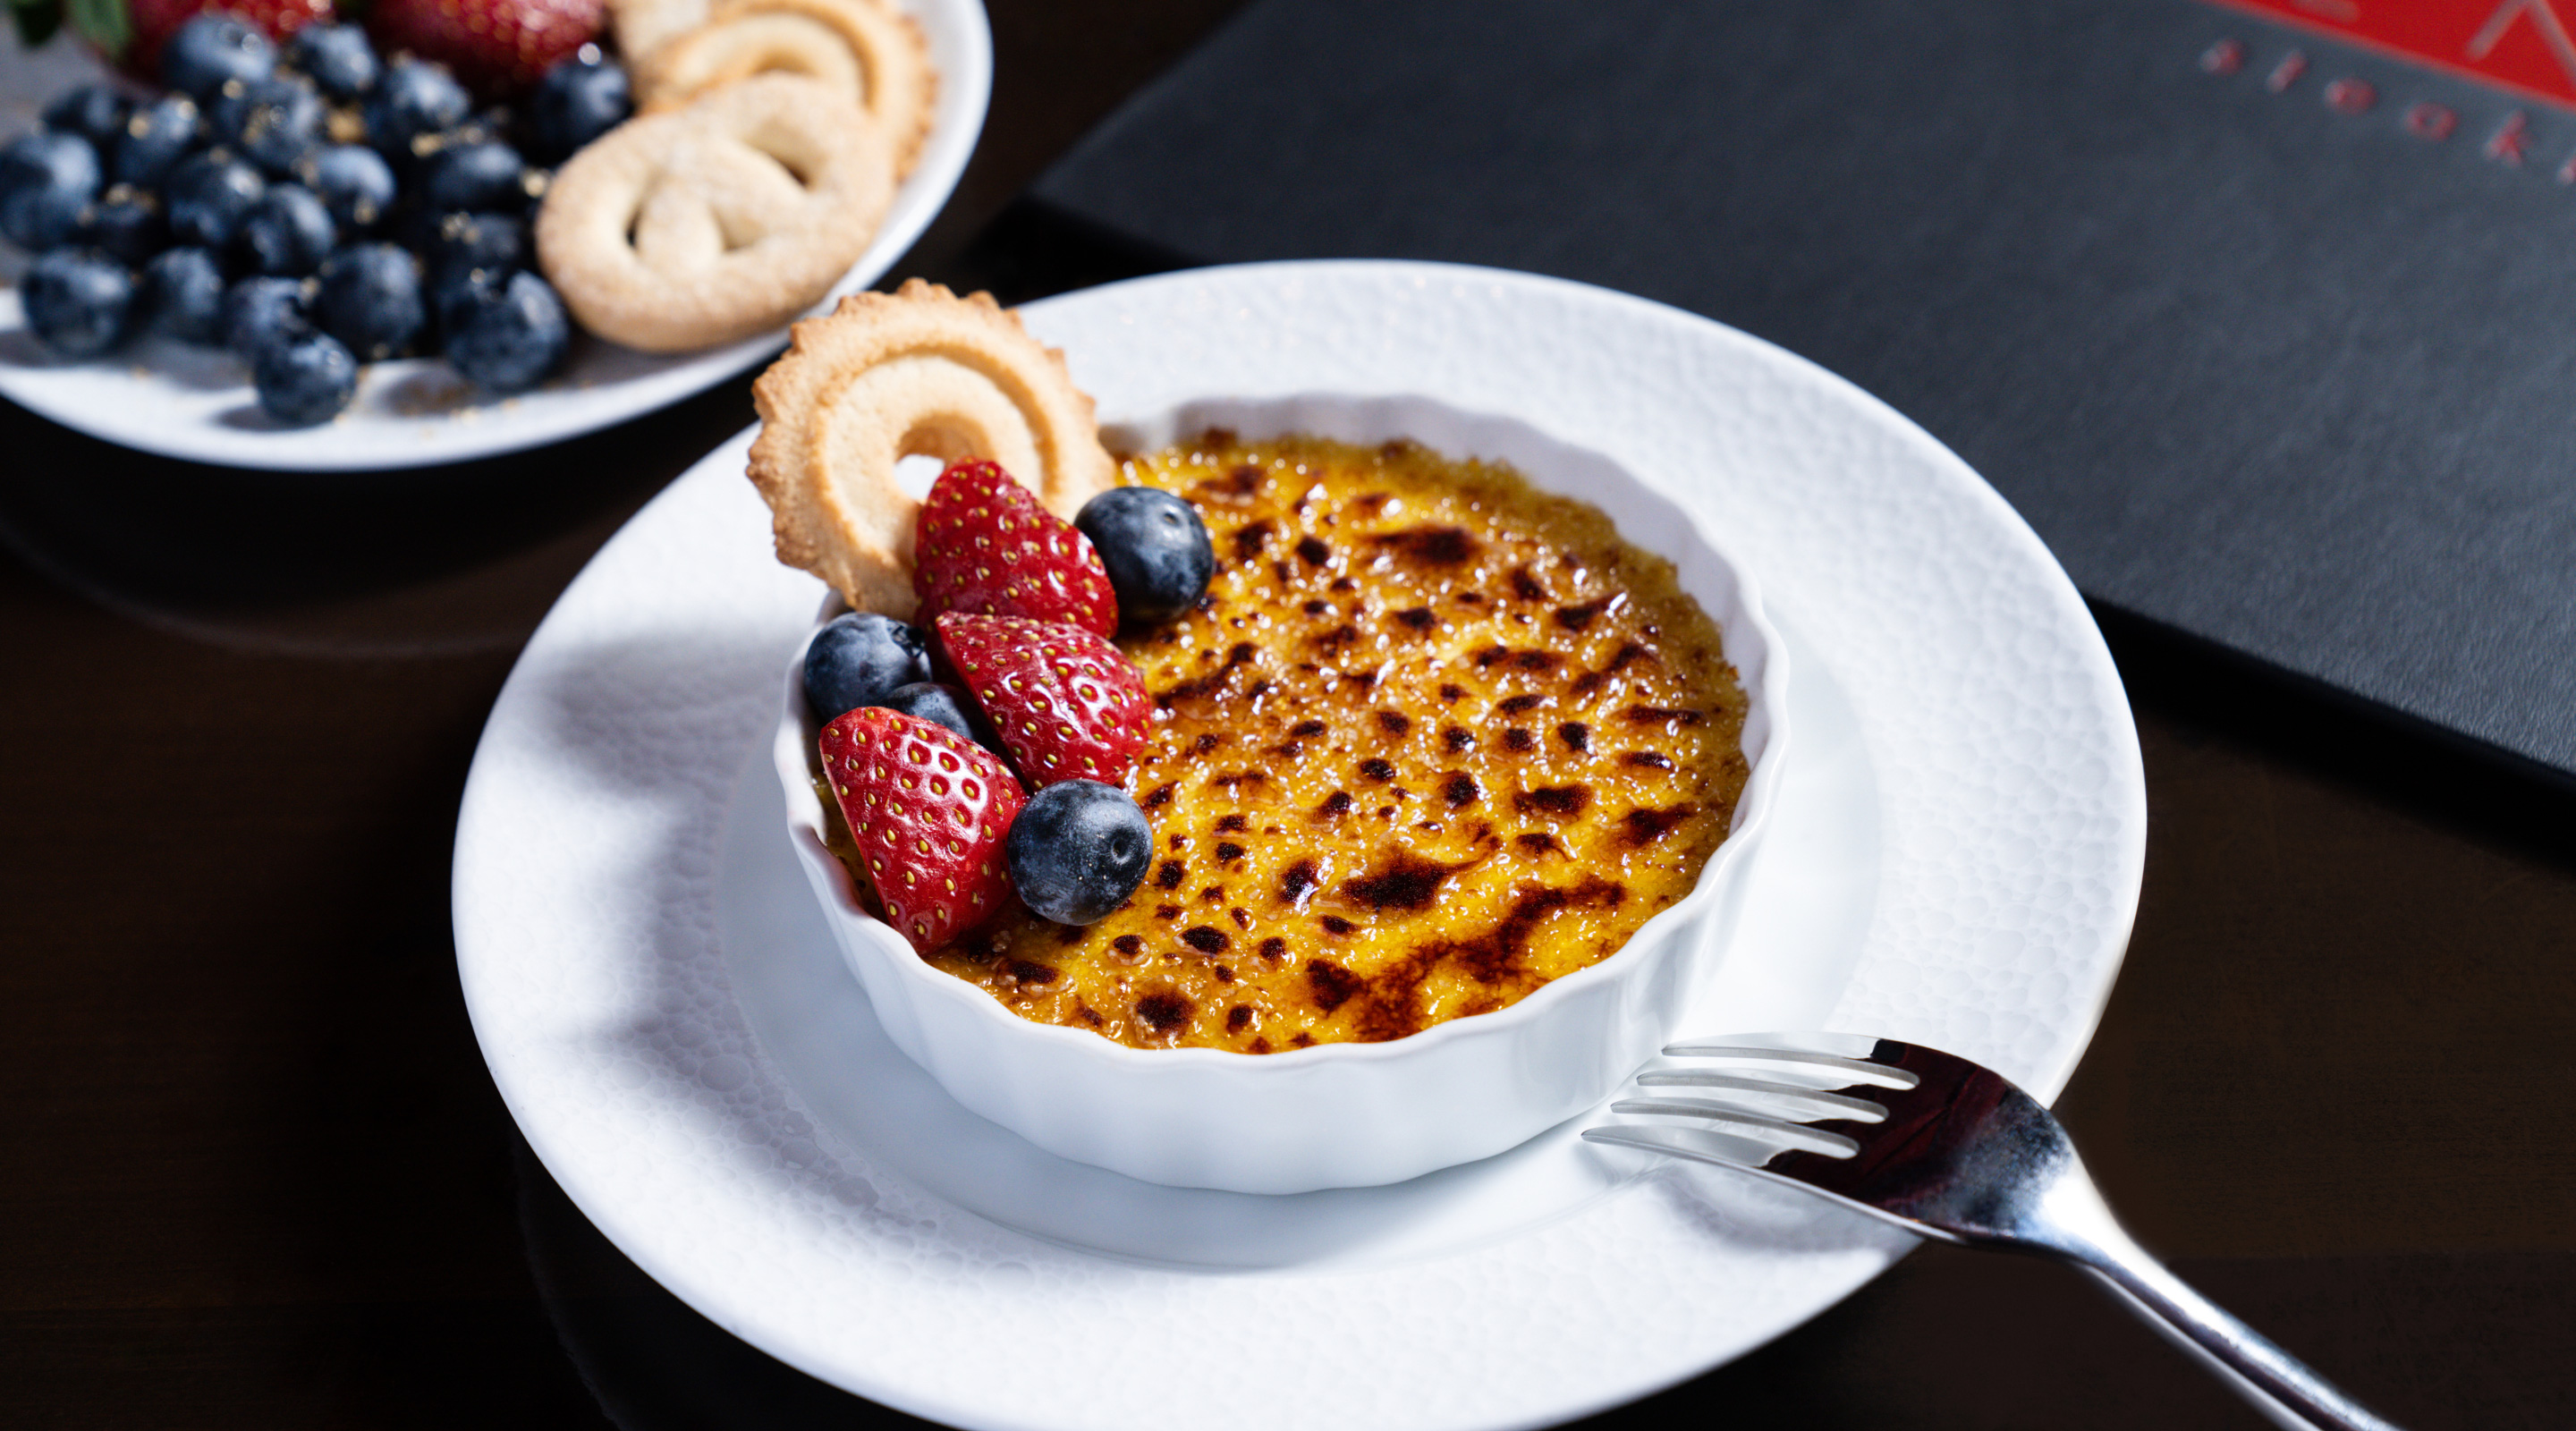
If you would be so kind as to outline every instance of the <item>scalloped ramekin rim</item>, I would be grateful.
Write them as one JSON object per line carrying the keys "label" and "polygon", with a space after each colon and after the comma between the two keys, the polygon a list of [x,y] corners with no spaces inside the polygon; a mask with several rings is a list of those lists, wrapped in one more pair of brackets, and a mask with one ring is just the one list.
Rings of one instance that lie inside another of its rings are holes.
{"label": "scalloped ramekin rim", "polygon": [[[1524,418],[1470,411],[1437,399],[1401,394],[1356,395],[1310,390],[1269,397],[1198,399],[1176,404],[1164,413],[1101,425],[1105,433],[1150,429],[1188,412],[1224,406],[1286,409],[1332,404],[1366,407],[1413,405],[1479,425],[1516,428],[1548,447],[1613,467],[1671,513],[1690,539],[1721,563],[1735,582],[1737,603],[1763,650],[1759,678],[1747,686],[1749,729],[1756,711],[1766,717],[1764,749],[1748,758],[1749,771],[1728,835],[1704,866],[1691,892],[1641,925],[1620,948],[1591,965],[1554,979],[1501,1011],[1450,1019],[1405,1037],[1373,1043],[1333,1042],[1255,1056],[1206,1047],[1138,1049],[1089,1031],[1024,1019],[986,992],[927,963],[899,933],[860,906],[850,873],[824,845],[824,810],[812,783],[811,753],[819,729],[801,695],[802,646],[788,664],[773,754],[787,801],[790,830],[804,856],[829,864],[838,898],[828,915],[851,921],[921,995],[977,1010],[974,1018],[991,1021],[998,1037],[1050,1042],[1106,1064],[1147,1073],[1197,1067],[1299,1069],[1327,1062],[1369,1063],[1414,1058],[1446,1043],[1510,1036],[1592,985],[1622,977],[1622,955],[1661,928],[1699,917],[1719,897],[1769,825],[1788,743],[1786,715],[1788,672],[1783,642],[1764,608],[1757,579],[1685,502],[1606,455],[1566,443]],[[819,610],[817,624],[846,608],[832,595]],[[1710,957],[1706,947],[1684,952],[1686,960]],[[1731,649],[1726,655],[1741,677],[1743,662]]]}

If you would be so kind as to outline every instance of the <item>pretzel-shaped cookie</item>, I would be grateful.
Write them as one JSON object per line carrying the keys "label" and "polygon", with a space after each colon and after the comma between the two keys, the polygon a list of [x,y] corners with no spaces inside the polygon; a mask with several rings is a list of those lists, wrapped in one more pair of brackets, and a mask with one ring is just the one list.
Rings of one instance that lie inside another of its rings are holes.
{"label": "pretzel-shaped cookie", "polygon": [[792,75],[764,75],[718,88],[683,109],[632,119],[581,150],[554,176],[535,228],[540,266],[581,323],[595,333],[646,352],[685,351],[748,337],[783,323],[824,296],[865,250],[893,197],[892,165],[885,137],[848,94],[820,81]]}
{"label": "pretzel-shaped cookie", "polygon": [[1074,387],[1060,352],[1041,345],[985,292],[965,297],[915,278],[894,293],[846,296],[833,314],[796,323],[790,349],[754,385],[754,399],[764,424],[750,454],[749,475],[772,507],[779,560],[812,572],[837,588],[855,609],[908,618],[916,607],[910,576],[919,503],[896,486],[895,465],[904,456],[929,455],[948,463],[973,456],[993,460],[1032,489],[1050,509],[1067,518],[1116,481],[1116,464],[1099,441],[1092,400]]}
{"label": "pretzel-shaped cookie", "polygon": [[765,72],[799,73],[839,87],[852,95],[895,142],[897,178],[909,174],[930,126],[936,83],[923,33],[913,19],[882,0],[719,0],[701,23],[642,53],[633,70],[637,104],[648,112],[680,104],[717,85]]}

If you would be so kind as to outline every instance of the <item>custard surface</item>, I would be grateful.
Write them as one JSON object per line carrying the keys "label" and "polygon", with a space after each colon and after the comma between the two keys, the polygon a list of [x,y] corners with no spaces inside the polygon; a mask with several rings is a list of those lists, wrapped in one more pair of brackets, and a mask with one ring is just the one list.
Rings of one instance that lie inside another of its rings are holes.
{"label": "custard surface", "polygon": [[1124,477],[1189,497],[1209,527],[1219,563],[1207,597],[1190,616],[1121,641],[1159,705],[1154,732],[1126,783],[1155,826],[1156,863],[1132,901],[1088,929],[1058,926],[1013,907],[983,934],[926,957],[1028,1019],[1077,1027],[1138,1047],[1207,1046],[1249,1053],[1403,1037],[1445,1020],[1497,1010],[1616,951],[1651,916],[1686,896],[1724,837],[1749,769],[1739,747],[1746,702],[1714,625],[1676,585],[1669,563],[1624,543],[1597,508],[1538,492],[1505,467],[1451,461],[1408,443],[1370,449],[1303,438],[1244,444],[1214,432],[1193,443],[1124,462]]}

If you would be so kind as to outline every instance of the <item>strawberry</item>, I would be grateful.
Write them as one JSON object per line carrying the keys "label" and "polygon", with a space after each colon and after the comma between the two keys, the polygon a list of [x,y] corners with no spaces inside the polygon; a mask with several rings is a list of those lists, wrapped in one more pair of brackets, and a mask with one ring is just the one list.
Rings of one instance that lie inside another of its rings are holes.
{"label": "strawberry", "polygon": [[1108,640],[1081,627],[1011,616],[950,612],[937,618],[936,630],[941,652],[993,725],[1032,789],[1075,778],[1120,784],[1146,735],[1152,707],[1138,672]]}
{"label": "strawberry", "polygon": [[97,3],[71,3],[64,8],[70,27],[124,72],[144,79],[158,79],[160,52],[185,22],[208,10],[227,12],[280,43],[308,23],[333,18],[334,0],[101,0]]}
{"label": "strawberry", "polygon": [[388,55],[401,50],[446,64],[461,82],[486,99],[507,99],[528,90],[546,71],[598,37],[603,24],[604,0],[375,0],[366,13],[366,28]]}
{"label": "strawberry", "polygon": [[1028,491],[993,462],[971,459],[950,465],[933,485],[917,522],[913,584],[920,605],[915,620],[926,624],[947,611],[1008,615],[1070,624],[1106,637],[1115,634],[1119,610],[1104,566],[1088,538],[1049,511]]}
{"label": "strawberry", "polygon": [[1005,839],[1025,800],[1015,776],[994,756],[932,722],[879,707],[864,707],[847,712],[823,727],[818,743],[823,766],[889,923],[925,955],[975,930],[1006,904]]}

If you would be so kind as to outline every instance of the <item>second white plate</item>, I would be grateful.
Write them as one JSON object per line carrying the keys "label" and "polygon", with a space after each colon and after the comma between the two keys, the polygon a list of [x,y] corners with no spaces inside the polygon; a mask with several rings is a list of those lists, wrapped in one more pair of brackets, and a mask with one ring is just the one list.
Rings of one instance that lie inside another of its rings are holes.
{"label": "second white plate", "polygon": [[[537,1153],[585,1213],[646,1270],[724,1327],[820,1378],[923,1416],[968,1427],[1495,1427],[1548,1424],[1644,1394],[1755,1347],[1847,1294],[1902,1251],[1901,1237],[1793,1194],[1619,1159],[1573,1138],[1582,1118],[1502,1157],[1394,1187],[1268,1198],[1156,1188],[1054,1159],[963,1111],[889,1045],[836,956],[786,849],[765,751],[775,672],[807,629],[819,586],[770,560],[767,515],[741,475],[746,434],[646,508],[566,593],[513,672],[479,749],[458,833],[455,916],[463,987],[493,1075]],[[1216,393],[1256,397],[1315,390],[1415,392],[1466,410],[1512,412],[1697,504],[1759,575],[1791,653],[1794,751],[1743,929],[1693,1031],[1824,1025],[1957,1049],[2053,1096],[2081,1053],[2125,947],[2144,847],[2142,770],[2117,678],[2080,600],[2027,528],[1955,456],[1847,383],[1729,329],[1634,298],[1527,276],[1417,264],[1286,264],[1187,273],[1079,294],[1027,310],[1110,419]]]}
{"label": "second white plate", "polygon": [[[65,426],[129,448],[195,461],[253,469],[335,471],[385,470],[451,463],[531,448],[598,430],[677,402],[742,371],[784,346],[784,330],[716,349],[668,356],[645,355],[577,332],[569,368],[532,391],[504,398],[483,393],[436,358],[368,364],[352,407],[333,421],[308,428],[282,427],[258,408],[244,365],[224,352],[150,338],[102,359],[69,362],[50,354],[27,330],[15,287],[0,289],[0,396]],[[990,34],[979,0],[898,0],[922,24],[939,77],[932,132],[869,249],[815,311],[870,285],[901,258],[944,205],[975,148],[990,94]],[[66,33],[31,55],[0,39],[0,137],[6,137],[55,94],[100,70]],[[0,278],[14,274],[23,260],[12,251],[0,253]]]}

